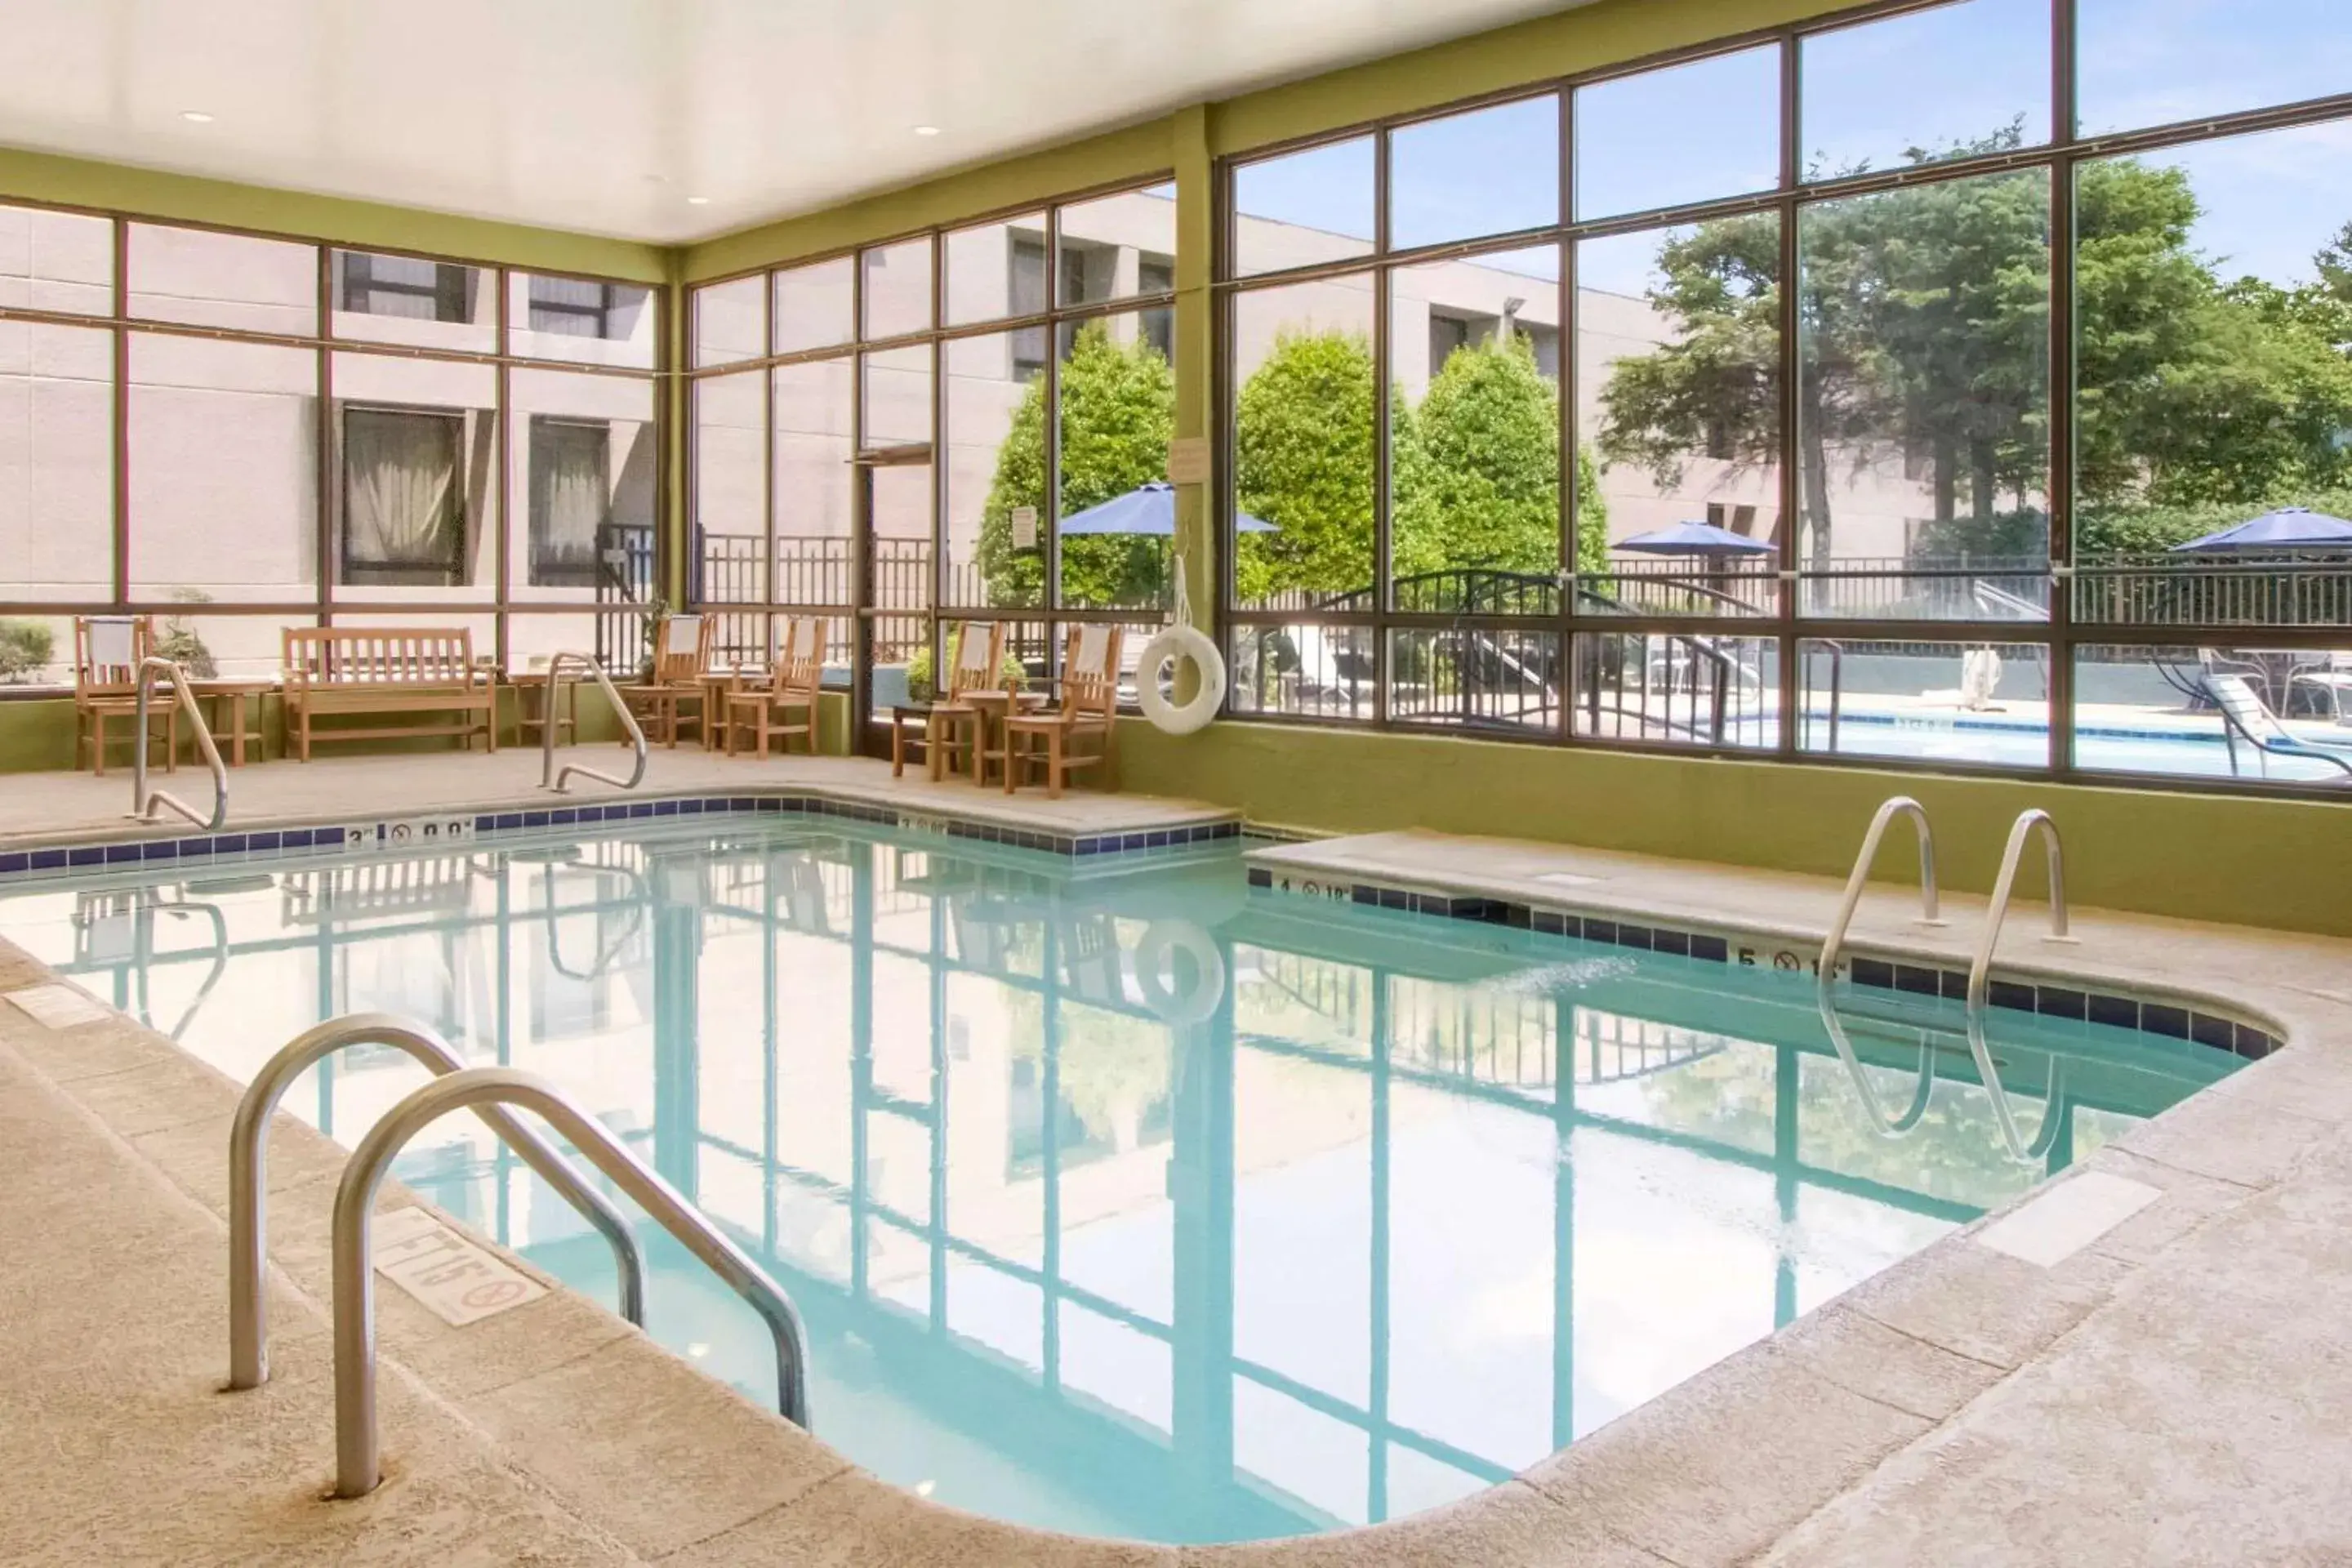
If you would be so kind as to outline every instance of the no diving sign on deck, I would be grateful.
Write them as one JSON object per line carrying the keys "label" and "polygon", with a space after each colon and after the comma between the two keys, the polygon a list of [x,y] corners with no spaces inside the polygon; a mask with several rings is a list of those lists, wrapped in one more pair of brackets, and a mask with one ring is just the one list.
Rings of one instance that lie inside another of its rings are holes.
{"label": "no diving sign on deck", "polygon": [[546,1295],[546,1288],[445,1225],[426,1210],[413,1206],[376,1216],[373,1243],[374,1268],[451,1326],[465,1326]]}

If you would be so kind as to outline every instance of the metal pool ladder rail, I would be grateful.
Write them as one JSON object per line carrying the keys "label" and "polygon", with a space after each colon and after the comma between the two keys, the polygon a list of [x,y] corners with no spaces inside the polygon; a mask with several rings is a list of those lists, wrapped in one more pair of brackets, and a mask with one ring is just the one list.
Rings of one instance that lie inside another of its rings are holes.
{"label": "metal pool ladder rail", "polygon": [[[427,1027],[387,1014],[358,1014],[327,1021],[296,1037],[268,1060],[244,1092],[233,1122],[229,1147],[231,1358],[230,1389],[257,1388],[268,1379],[267,1323],[263,1275],[267,1248],[264,1212],[266,1132],[280,1099],[296,1076],[336,1050],[357,1044],[385,1044],[404,1051],[437,1075],[458,1074],[464,1064],[446,1040]],[[616,1256],[621,1315],[635,1326],[644,1326],[645,1268],[639,1245],[621,1211],[547,1142],[501,1110],[485,1107],[482,1121],[604,1235]]]}
{"label": "metal pool ladder rail", "polygon": [[2026,842],[2037,827],[2044,839],[2051,913],[2050,941],[2071,942],[2064,887],[2063,849],[2058,828],[2049,814],[2038,808],[2031,808],[2019,815],[2010,833],[1988,911],[1987,922],[1971,965],[1967,993],[1968,1004],[1972,1012],[1984,1006],[1989,991],[1990,962],[2001,931]]}
{"label": "metal pool ladder rail", "polygon": [[[633,790],[641,783],[647,765],[648,747],[642,728],[601,664],[592,657],[573,650],[553,654],[547,669],[547,722],[543,727],[541,787],[566,794],[565,784],[574,773],[623,790]],[[581,764],[568,763],[558,773],[554,763],[555,725],[553,719],[560,673],[567,661],[582,665],[600,687],[626,731],[634,752],[634,766],[625,781]]]}
{"label": "metal pool ladder rail", "polygon": [[1916,825],[1919,847],[1922,906],[1920,923],[1932,926],[1941,925],[1932,827],[1923,806],[1914,798],[1897,795],[1884,801],[1870,823],[1820,956],[1819,972],[1825,982],[1836,974],[1836,964],[1851,922],[1868,879],[1868,874],[1889,823],[1897,814],[1909,816]]}
{"label": "metal pool ladder rail", "polygon": [[[142,659],[138,668],[133,742],[133,820],[153,823],[159,806],[168,806],[190,822],[209,831],[220,828],[226,820],[228,799],[227,773],[181,664],[152,655]],[[166,791],[147,789],[147,754],[149,748],[149,721],[153,678],[159,671],[168,676],[174,689],[174,700],[189,721],[201,752],[210,772],[216,795],[212,812],[208,819]]]}
{"label": "metal pool ladder rail", "polygon": [[804,1429],[808,1428],[807,1342],[800,1315],[787,1293],[681,1194],[639,1160],[595,1118],[541,1076],[511,1068],[473,1068],[448,1074],[410,1094],[381,1118],[362,1141],[341,1178],[334,1201],[332,1240],[333,1313],[338,1498],[357,1498],[373,1491],[382,1479],[376,1404],[371,1222],[376,1192],[392,1160],[417,1131],[448,1111],[470,1106],[515,1105],[537,1113],[761,1314],[775,1339],[780,1413]]}

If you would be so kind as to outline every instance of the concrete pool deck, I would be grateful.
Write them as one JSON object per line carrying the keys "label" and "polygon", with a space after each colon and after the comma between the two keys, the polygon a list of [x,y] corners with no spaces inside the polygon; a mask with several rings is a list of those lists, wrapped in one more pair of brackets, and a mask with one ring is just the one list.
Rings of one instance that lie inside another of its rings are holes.
{"label": "concrete pool deck", "polygon": [[[2197,995],[2276,1024],[2291,1042],[1996,1215],[1941,1241],[1492,1490],[1400,1522],[1300,1542],[1181,1549],[1066,1541],[951,1512],[872,1479],[567,1290],[458,1331],[393,1291],[379,1292],[392,1483],[359,1504],[317,1501],[332,1464],[326,1373],[324,1214],[341,1152],[282,1116],[272,1142],[278,1380],[253,1395],[212,1392],[225,1363],[223,1155],[235,1085],[119,1015],[57,1030],[0,1003],[0,1158],[21,1175],[0,1198],[0,1231],[15,1261],[0,1294],[0,1393],[16,1418],[0,1424],[0,1537],[34,1562],[634,1562],[760,1563],[1591,1564],[2327,1562],[2352,1551],[2352,942],[2076,910],[2077,947],[2044,947],[2038,907],[2017,908],[2001,970],[2100,976],[2118,986]],[[1262,867],[1670,918],[1819,940],[1835,882],[1559,847],[1407,832],[1258,850]],[[1947,963],[1965,957],[1982,900],[1948,895],[1946,928],[1920,929],[1908,889],[1874,885],[1853,930],[1857,950]],[[2086,1175],[2130,1186],[2143,1207],[2102,1225]],[[0,943],[0,993],[50,977]]]}

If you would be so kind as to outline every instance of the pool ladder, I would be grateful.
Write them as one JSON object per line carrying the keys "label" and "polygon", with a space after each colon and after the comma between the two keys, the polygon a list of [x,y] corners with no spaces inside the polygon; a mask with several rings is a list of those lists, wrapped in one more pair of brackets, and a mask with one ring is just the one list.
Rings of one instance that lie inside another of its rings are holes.
{"label": "pool ladder", "polygon": [[[2011,1156],[2022,1162],[2044,1159],[2059,1125],[2045,1097],[2042,1123],[2030,1142],[2021,1137],[1983,1030],[1992,958],[2004,924],[2025,847],[2037,830],[2044,842],[2051,910],[2050,942],[2072,942],[2064,886],[2063,843],[2053,819],[2041,808],[2029,808],[2017,817],[2008,837],[1980,939],[1972,959],[1966,993],[1966,1033],[1972,1058],[1990,1097],[1998,1128]],[[1909,796],[1893,796],[1882,804],[1868,828],[1826,938],[1817,969],[1817,1004],[1826,1031],[1856,1085],[1871,1124],[1884,1136],[1899,1136],[1916,1125],[1925,1111],[1932,1085],[1932,1061],[1923,1038],[1919,1080],[1912,1103],[1900,1117],[1885,1116],[1848,1040],[1832,991],[1847,932],[1886,828],[1897,815],[1911,818],[1919,839],[1923,925],[1941,925],[1932,827],[1924,807]],[[2053,1060],[2050,1095],[2057,1092],[2057,1064]]]}
{"label": "pool ladder", "polygon": [[[567,782],[576,773],[627,792],[641,784],[648,763],[648,745],[641,726],[600,662],[587,653],[567,650],[555,653],[548,665],[542,747],[542,788],[567,794]],[[618,717],[634,753],[634,764],[625,781],[579,763],[568,763],[559,772],[555,766],[554,752],[557,726],[555,713],[561,672],[567,663],[579,664],[601,689],[612,709]]]}
{"label": "pool ladder", "polygon": [[[221,828],[226,818],[229,785],[226,768],[182,665],[171,659],[152,656],[141,659],[137,671],[132,763],[133,805],[131,819],[144,823],[155,823],[159,808],[167,806],[195,826],[210,831]],[[210,773],[215,794],[209,819],[173,795],[159,788],[150,793],[147,784],[151,704],[156,676],[165,676],[173,688],[173,700],[189,721],[200,752]]]}
{"label": "pool ladder", "polygon": [[593,1116],[541,1075],[507,1068],[465,1068],[446,1040],[422,1025],[384,1014],[360,1014],[328,1021],[294,1038],[264,1066],[240,1100],[230,1139],[231,1389],[256,1388],[268,1379],[264,1265],[265,1136],[274,1109],[294,1078],[333,1051],[356,1044],[386,1044],[408,1052],[437,1076],[388,1110],[362,1139],[341,1177],[332,1209],[332,1279],[338,1498],[357,1498],[374,1490],[382,1479],[376,1405],[372,1223],[377,1193],[394,1158],[419,1131],[450,1110],[469,1107],[604,1235],[616,1256],[622,1316],[643,1328],[645,1262],[625,1215],[553,1146],[500,1108],[511,1105],[535,1112],[761,1313],[775,1342],[780,1414],[804,1429],[809,1426],[806,1331],[791,1296],[695,1206],[635,1155]]}

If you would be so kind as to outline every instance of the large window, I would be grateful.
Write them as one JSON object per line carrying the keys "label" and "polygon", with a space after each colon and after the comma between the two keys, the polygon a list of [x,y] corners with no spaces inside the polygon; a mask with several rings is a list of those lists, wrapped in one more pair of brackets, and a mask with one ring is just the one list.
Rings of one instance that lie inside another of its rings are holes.
{"label": "large window", "polygon": [[1216,293],[1228,464],[1222,503],[1234,712],[1257,717],[1459,728],[1542,742],[2305,786],[2352,777],[2352,47],[2326,0],[1950,0],[1858,10],[1705,53],[1622,68],[1228,161]]}
{"label": "large window", "polygon": [[264,678],[277,671],[283,628],[333,623],[467,626],[478,653],[521,670],[564,647],[633,664],[656,578],[657,294],[624,280],[532,274],[462,258],[341,248],[304,240],[25,206],[0,207],[0,686],[52,687],[71,680],[72,616],[129,612],[154,616],[166,647],[198,672]]}
{"label": "large window", "polygon": [[[1157,624],[1171,604],[1173,500],[1164,489],[1173,421],[1174,186],[1159,182],[984,216],[950,227],[696,288],[695,320],[715,322],[765,285],[772,318],[764,365],[722,351],[703,332],[692,373],[696,596],[721,610],[722,633],[755,657],[781,615],[820,614],[830,623],[835,679],[847,679],[857,586],[863,584],[873,702],[886,705],[929,677],[944,620],[1003,621],[1009,657],[1039,676],[1051,670],[1062,622],[1115,612],[1121,623]],[[763,468],[754,456],[762,428],[769,453]]]}

